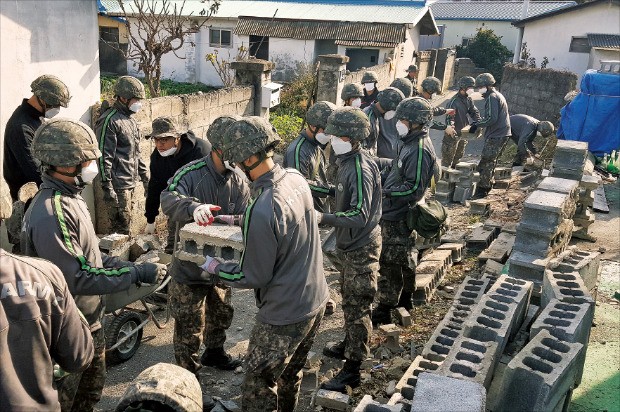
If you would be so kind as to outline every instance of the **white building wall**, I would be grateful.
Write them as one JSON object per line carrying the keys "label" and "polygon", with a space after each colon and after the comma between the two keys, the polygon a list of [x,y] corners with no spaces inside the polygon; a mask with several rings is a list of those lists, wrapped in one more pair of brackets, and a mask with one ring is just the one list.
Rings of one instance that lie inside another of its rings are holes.
{"label": "white building wall", "polygon": [[548,68],[571,71],[578,75],[578,85],[582,75],[588,67],[590,57],[589,53],[579,53],[569,52],[572,36],[586,36],[587,32],[617,34],[620,20],[620,6],[612,4],[604,3],[579,9],[575,11],[562,13],[554,16],[530,22],[525,25],[523,41],[526,42],[532,56],[540,63],[545,55],[549,60]]}
{"label": "white building wall", "polygon": [[589,55],[588,69],[600,69],[600,61],[607,61],[611,60],[620,61],[620,50],[598,49],[592,48]]}
{"label": "white building wall", "polygon": [[272,73],[272,79],[277,80],[290,81],[295,75],[306,70],[312,70],[315,58],[314,54],[315,44],[315,40],[302,40],[283,38],[269,37],[269,60],[276,64],[275,70]]}
{"label": "white building wall", "polygon": [[404,77],[406,74],[405,70],[407,69],[410,64],[417,64],[416,59],[413,58],[413,53],[419,50],[419,41],[420,37],[419,32],[419,26],[415,26],[408,29],[406,33],[406,39],[404,43],[395,48],[395,54],[397,57],[395,71],[395,77]]}
{"label": "white building wall", "polygon": [[477,30],[481,28],[493,30],[495,34],[502,37],[501,43],[511,51],[514,52],[518,34],[518,29],[511,25],[510,21],[490,21],[468,20],[442,20],[436,19],[437,25],[445,25],[443,47],[453,47],[462,44],[462,39],[475,37]]}

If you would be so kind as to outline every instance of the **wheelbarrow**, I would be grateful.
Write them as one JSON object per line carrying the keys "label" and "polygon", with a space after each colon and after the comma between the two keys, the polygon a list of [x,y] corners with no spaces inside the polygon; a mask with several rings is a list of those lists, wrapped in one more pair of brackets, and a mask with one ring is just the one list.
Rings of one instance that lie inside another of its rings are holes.
{"label": "wheelbarrow", "polygon": [[[160,284],[138,286],[134,284],[126,291],[106,295],[106,313],[113,316],[105,318],[106,354],[108,364],[117,364],[126,361],[132,357],[140,346],[144,328],[151,320],[158,329],[164,329],[170,318],[169,304],[155,304],[155,306],[165,309],[165,318],[163,322],[157,319],[153,311],[147,304],[145,300],[148,296],[164,295],[160,291],[164,289],[172,278],[167,274]],[[143,309],[128,306],[140,301]]]}

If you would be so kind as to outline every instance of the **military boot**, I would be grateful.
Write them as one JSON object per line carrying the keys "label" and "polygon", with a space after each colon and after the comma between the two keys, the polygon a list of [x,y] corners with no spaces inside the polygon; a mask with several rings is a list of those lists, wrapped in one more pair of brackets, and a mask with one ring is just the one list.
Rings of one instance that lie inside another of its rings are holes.
{"label": "military boot", "polygon": [[371,317],[373,327],[376,327],[381,324],[388,324],[392,323],[391,320],[391,311],[394,307],[379,303],[377,307],[373,309]]}
{"label": "military boot", "polygon": [[220,348],[206,349],[202,355],[200,361],[202,365],[207,366],[211,366],[221,370],[233,370],[242,365],[242,361],[239,359],[233,359],[230,355],[225,352],[223,347],[218,347]]}
{"label": "military boot", "polygon": [[412,298],[412,293],[410,292],[402,292],[397,307],[402,307],[406,309],[406,310],[410,310],[413,309]]}
{"label": "military boot", "polygon": [[345,350],[345,344],[344,340],[334,344],[331,342],[326,345],[323,350],[323,355],[336,359],[340,359],[344,360],[345,358],[344,354]]}
{"label": "military boot", "polygon": [[343,393],[346,393],[346,387],[356,388],[360,385],[361,379],[360,373],[361,361],[346,360],[344,366],[336,376],[322,384],[321,389],[336,391]]}

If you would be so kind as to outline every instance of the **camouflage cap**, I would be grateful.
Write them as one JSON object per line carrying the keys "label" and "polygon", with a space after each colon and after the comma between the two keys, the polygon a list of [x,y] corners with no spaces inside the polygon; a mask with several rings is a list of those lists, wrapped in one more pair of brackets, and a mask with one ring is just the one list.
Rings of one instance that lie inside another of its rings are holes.
{"label": "camouflage cap", "polygon": [[262,117],[254,116],[249,116],[235,122],[227,129],[224,135],[223,158],[236,163],[240,163],[252,156],[262,151],[268,152],[277,146],[281,140],[276,130],[267,120]]}
{"label": "camouflage cap", "polygon": [[418,70],[417,65],[413,64],[411,64],[406,70],[406,72],[417,72]]}
{"label": "camouflage cap", "polygon": [[430,76],[426,78],[422,81],[421,86],[423,90],[430,94],[441,94],[442,84],[441,86],[441,81],[435,77]]}
{"label": "camouflage cap", "polygon": [[407,78],[396,78],[390,85],[390,87],[394,87],[400,90],[403,94],[405,98],[410,97],[413,91],[413,83]]}
{"label": "camouflage cap", "polygon": [[129,385],[116,407],[116,412],[124,412],[130,410],[139,410],[133,408],[133,404],[142,403],[160,404],[159,410],[172,410],[176,412],[203,411],[202,391],[198,380],[194,374],[179,366],[167,363],[158,363],[142,371]]}
{"label": "camouflage cap", "polygon": [[537,131],[540,132],[543,137],[547,137],[551,135],[554,131],[554,126],[551,122],[547,121],[540,121],[537,127]]}
{"label": "camouflage cap", "polygon": [[377,73],[373,71],[365,71],[363,74],[361,81],[362,84],[367,83],[375,82],[375,83],[379,81]]}
{"label": "camouflage cap", "polygon": [[458,81],[458,86],[459,88],[464,89],[473,88],[475,85],[475,80],[473,77],[469,76],[462,76]]}
{"label": "camouflage cap", "polygon": [[114,87],[114,94],[123,98],[128,99],[137,98],[142,99],[146,98],[144,86],[140,80],[132,76],[121,76],[117,81]]}
{"label": "camouflage cap", "polygon": [[332,114],[336,107],[333,103],[326,101],[319,101],[312,106],[307,112],[306,117],[306,121],[309,125],[324,129],[326,126],[328,117]]}
{"label": "camouflage cap", "polygon": [[44,123],[36,130],[31,147],[32,153],[34,157],[46,165],[65,167],[75,166],[84,162],[97,159],[101,156],[94,133],[90,127],[79,121],[63,118],[54,118]]}
{"label": "camouflage cap", "polygon": [[58,77],[51,75],[41,75],[31,83],[31,91],[48,106],[56,107],[61,106],[66,108],[71,98],[68,88]]}
{"label": "camouflage cap", "polygon": [[492,86],[496,83],[494,78],[492,74],[490,73],[483,73],[478,75],[475,79],[475,86],[477,87]]}
{"label": "camouflage cap", "polygon": [[345,84],[342,90],[341,94],[341,98],[342,100],[347,101],[348,99],[360,97],[360,98],[364,96],[362,86],[358,84],[352,83],[347,83],[349,84]]}
{"label": "camouflage cap", "polygon": [[431,121],[433,117],[432,105],[425,99],[421,97],[412,97],[403,100],[396,109],[395,118],[399,120],[406,120],[414,124],[425,124]]}
{"label": "camouflage cap", "polygon": [[13,204],[11,196],[9,187],[4,178],[0,178],[0,219],[8,219],[12,214],[12,204]]}
{"label": "camouflage cap", "polygon": [[331,135],[341,137],[347,137],[355,141],[363,141],[370,135],[370,123],[366,114],[361,109],[350,107],[342,107],[337,109],[329,116],[325,130],[325,133]]}
{"label": "camouflage cap", "polygon": [[212,150],[222,150],[225,143],[225,133],[228,128],[234,123],[242,119],[242,117],[237,115],[224,115],[224,116],[217,117],[209,127],[207,131],[207,138],[212,146]]}
{"label": "camouflage cap", "polygon": [[154,119],[152,123],[152,130],[151,134],[146,136],[146,138],[154,138],[170,136],[177,136],[181,134],[181,133],[177,128],[173,119],[169,117],[159,117]]}
{"label": "camouflage cap", "polygon": [[378,93],[377,100],[381,107],[385,111],[390,111],[395,110],[398,105],[405,97],[403,93],[397,88],[393,87],[389,87]]}

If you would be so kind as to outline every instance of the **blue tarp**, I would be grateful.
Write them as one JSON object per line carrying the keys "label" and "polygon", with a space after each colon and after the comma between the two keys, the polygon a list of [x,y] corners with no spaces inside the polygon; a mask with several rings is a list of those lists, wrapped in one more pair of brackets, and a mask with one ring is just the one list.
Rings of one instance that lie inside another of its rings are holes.
{"label": "blue tarp", "polygon": [[620,149],[620,75],[599,73],[594,70],[588,70],[582,77],[580,92],[572,101],[561,109],[561,116],[560,123],[557,133],[558,138],[569,140],[583,141],[588,142],[589,150],[597,156],[601,156],[605,153]]}

